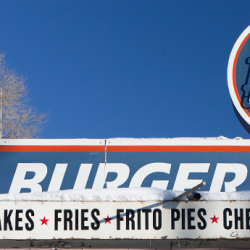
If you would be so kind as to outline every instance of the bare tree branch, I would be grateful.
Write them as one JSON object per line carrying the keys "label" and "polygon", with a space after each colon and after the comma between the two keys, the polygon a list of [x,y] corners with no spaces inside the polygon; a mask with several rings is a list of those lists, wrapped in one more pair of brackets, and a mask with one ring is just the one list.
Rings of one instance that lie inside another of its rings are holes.
{"label": "bare tree branch", "polygon": [[0,54],[0,116],[0,123],[2,127],[0,125],[0,131],[2,135],[2,138],[34,138],[38,137],[39,133],[44,129],[48,119],[48,116],[45,114],[38,114],[34,107],[30,106],[29,101],[28,95],[28,91],[25,85],[25,80],[21,76],[17,75],[14,71],[7,68],[5,64],[5,54]]}

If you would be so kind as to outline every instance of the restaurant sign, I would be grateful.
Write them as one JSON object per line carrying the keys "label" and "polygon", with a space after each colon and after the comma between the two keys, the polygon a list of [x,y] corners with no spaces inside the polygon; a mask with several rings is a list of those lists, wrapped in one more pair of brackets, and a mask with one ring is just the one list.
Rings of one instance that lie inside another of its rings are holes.
{"label": "restaurant sign", "polygon": [[223,192],[250,190],[249,164],[250,160],[250,140],[241,140],[217,139],[109,139],[105,140],[91,139],[65,140],[1,140],[0,151],[0,164],[1,168],[0,183],[0,193],[45,192],[72,189],[91,189],[141,187],[155,187],[167,190],[175,190],[184,191],[195,186],[203,181],[207,183],[200,191]]}
{"label": "restaurant sign", "polygon": [[13,247],[23,241],[27,244],[31,242],[34,246],[41,247],[46,247],[46,241],[59,242],[64,241],[69,245],[76,241],[79,247],[85,240],[92,239],[92,247],[95,247],[95,240],[127,240],[131,239],[136,240],[153,240],[160,241],[163,245],[165,240],[201,239],[212,240],[219,240],[243,239],[249,243],[250,233],[250,205],[249,201],[234,202],[222,201],[175,202],[171,201],[161,202],[53,202],[21,201],[15,202],[11,202],[3,201],[0,207],[0,241],[13,240],[11,244]]}
{"label": "restaurant sign", "polygon": [[250,38],[250,26],[248,26],[239,37],[236,42],[231,52],[229,59],[227,76],[228,80],[228,84],[229,90],[236,114],[238,118],[247,131],[250,132]]}

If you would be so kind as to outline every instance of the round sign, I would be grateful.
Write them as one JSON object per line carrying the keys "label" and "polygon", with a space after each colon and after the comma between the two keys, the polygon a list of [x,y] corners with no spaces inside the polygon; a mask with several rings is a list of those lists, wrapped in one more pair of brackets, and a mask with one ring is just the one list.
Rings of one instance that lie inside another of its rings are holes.
{"label": "round sign", "polygon": [[231,97],[237,116],[241,122],[244,127],[250,132],[250,26],[248,26],[239,37],[236,42],[231,52],[228,65],[228,85]]}

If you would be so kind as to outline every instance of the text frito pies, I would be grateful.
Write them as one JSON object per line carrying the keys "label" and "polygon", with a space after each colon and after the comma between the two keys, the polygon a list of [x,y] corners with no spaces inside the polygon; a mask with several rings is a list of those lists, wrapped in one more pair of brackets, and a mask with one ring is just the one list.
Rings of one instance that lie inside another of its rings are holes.
{"label": "text frito pies", "polygon": [[99,140],[95,139],[61,140],[2,140],[0,148],[0,159],[1,171],[5,174],[0,176],[0,193],[10,193],[52,191],[71,189],[83,189],[88,188],[92,189],[134,187],[156,187],[166,190],[183,190],[192,188],[204,180],[207,184],[200,190],[216,192],[250,190],[249,168],[250,156],[250,140],[216,138],[208,139],[121,139]]}

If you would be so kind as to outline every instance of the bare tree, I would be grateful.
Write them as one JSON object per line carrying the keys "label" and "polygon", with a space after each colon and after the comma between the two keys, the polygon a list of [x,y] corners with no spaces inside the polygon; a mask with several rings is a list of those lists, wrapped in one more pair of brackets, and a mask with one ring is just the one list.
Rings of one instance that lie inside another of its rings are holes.
{"label": "bare tree", "polygon": [[16,138],[14,139],[23,138],[34,138],[38,136],[41,131],[45,127],[47,120],[47,114],[38,114],[34,107],[29,104],[28,92],[24,79],[13,71],[8,68],[5,63],[5,54],[0,54],[0,138]]}

